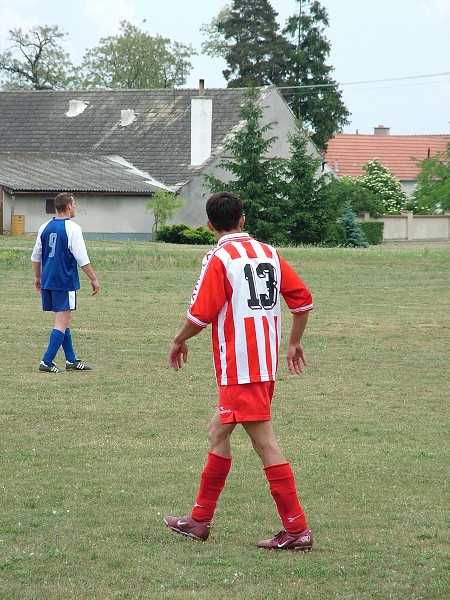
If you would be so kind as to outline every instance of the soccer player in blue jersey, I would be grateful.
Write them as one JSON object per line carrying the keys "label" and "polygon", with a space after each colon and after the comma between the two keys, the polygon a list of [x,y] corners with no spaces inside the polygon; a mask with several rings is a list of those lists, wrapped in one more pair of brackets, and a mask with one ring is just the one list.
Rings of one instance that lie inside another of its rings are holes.
{"label": "soccer player in blue jersey", "polygon": [[77,358],[73,346],[71,332],[72,311],[76,309],[76,292],[80,287],[78,265],[90,279],[93,295],[98,293],[100,285],[91,266],[80,226],[72,221],[76,211],[73,194],[62,192],[55,197],[56,217],[45,223],[39,228],[35,245],[31,256],[35,277],[35,289],[41,293],[43,310],[55,312],[55,325],[51,332],[48,346],[39,366],[39,371],[56,373],[60,370],[53,360],[62,345],[66,360],[66,370],[84,371],[92,369]]}

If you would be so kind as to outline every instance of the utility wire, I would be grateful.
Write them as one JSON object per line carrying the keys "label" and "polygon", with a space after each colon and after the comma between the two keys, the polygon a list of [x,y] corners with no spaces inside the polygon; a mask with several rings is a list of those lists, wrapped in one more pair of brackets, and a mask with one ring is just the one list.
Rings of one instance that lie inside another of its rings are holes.
{"label": "utility wire", "polygon": [[378,83],[387,82],[408,80],[415,79],[426,78],[450,75],[450,72],[439,73],[402,77],[362,81],[340,83],[336,82],[335,83],[319,84],[304,85],[292,86],[276,86],[280,89],[304,89],[324,87],[331,87],[351,85],[356,85]]}

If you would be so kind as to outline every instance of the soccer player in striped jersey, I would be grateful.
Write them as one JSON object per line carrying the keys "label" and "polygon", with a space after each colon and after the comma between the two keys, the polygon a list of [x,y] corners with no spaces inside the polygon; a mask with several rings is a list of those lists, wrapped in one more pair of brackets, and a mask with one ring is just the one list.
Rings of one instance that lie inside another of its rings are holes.
{"label": "soccer player in striped jersey", "polygon": [[270,549],[308,551],[312,548],[313,538],[297,495],[293,472],[278,444],[271,424],[271,405],[278,362],[281,327],[280,296],[287,303],[293,318],[287,353],[288,368],[291,374],[300,375],[306,362],[301,340],[313,304],[310,292],[295,271],[272,246],[259,242],[242,231],[245,220],[242,200],[231,192],[218,192],[208,199],[206,206],[208,228],[215,233],[218,243],[204,258],[199,279],[195,287],[185,323],[172,342],[169,354],[169,364],[177,372],[187,360],[188,350],[187,341],[211,324],[214,368],[219,389],[219,403],[207,429],[210,446],[195,505],[189,515],[182,517],[166,516],[164,522],[173,531],[203,541],[208,538],[216,505],[231,467],[231,435],[238,422],[243,426],[259,456],[284,528],[272,538],[259,541],[257,547]]}
{"label": "soccer player in striped jersey", "polygon": [[76,309],[76,292],[80,287],[78,265],[90,279],[93,296],[99,292],[100,285],[90,263],[80,226],[72,221],[76,211],[74,198],[72,194],[64,192],[57,195],[54,200],[57,215],[39,228],[35,245],[31,256],[35,278],[34,288],[41,293],[43,310],[55,312],[55,323],[50,335],[48,346],[39,366],[39,371],[56,373],[61,370],[53,361],[61,345],[66,359],[66,370],[83,371],[92,369],[76,357],[73,345],[70,327],[72,319],[72,311]]}

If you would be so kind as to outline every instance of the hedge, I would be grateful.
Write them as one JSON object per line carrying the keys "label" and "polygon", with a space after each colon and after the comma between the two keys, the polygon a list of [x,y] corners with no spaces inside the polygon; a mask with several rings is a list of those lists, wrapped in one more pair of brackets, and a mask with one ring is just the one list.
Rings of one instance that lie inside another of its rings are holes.
{"label": "hedge", "polygon": [[215,235],[205,227],[201,226],[196,228],[191,228],[184,224],[177,224],[179,225],[167,226],[162,226],[157,232],[156,240],[159,241],[178,244],[215,245],[217,241]]}
{"label": "hedge", "polygon": [[367,242],[371,245],[377,245],[383,243],[383,235],[384,223],[380,221],[358,221],[358,225],[359,224],[366,238]]}

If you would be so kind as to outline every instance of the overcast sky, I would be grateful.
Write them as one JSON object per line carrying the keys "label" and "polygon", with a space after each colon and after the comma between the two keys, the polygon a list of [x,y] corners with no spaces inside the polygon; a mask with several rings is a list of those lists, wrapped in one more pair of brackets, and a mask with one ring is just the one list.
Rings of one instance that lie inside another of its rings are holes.
{"label": "overcast sky", "polygon": [[[345,133],[371,134],[374,127],[381,124],[391,128],[391,134],[450,134],[450,0],[321,0],[328,11],[330,24],[326,34],[332,46],[328,63],[334,67],[333,77],[341,86],[344,102],[351,113],[351,124],[344,129]],[[85,51],[98,45],[100,38],[118,33],[120,21],[126,19],[153,35],[159,34],[174,41],[192,45],[200,54],[192,59],[193,67],[186,87],[197,87],[198,79],[204,79],[206,87],[227,87],[221,71],[227,66],[224,61],[200,55],[203,34],[199,30],[202,25],[211,21],[228,2],[221,0],[0,0],[0,51],[8,47],[8,30],[15,28],[28,28],[34,25],[57,25],[70,36],[64,47],[74,63],[79,64]],[[271,0],[272,7],[279,13],[278,21],[283,25],[287,17],[299,11],[296,0]]]}

